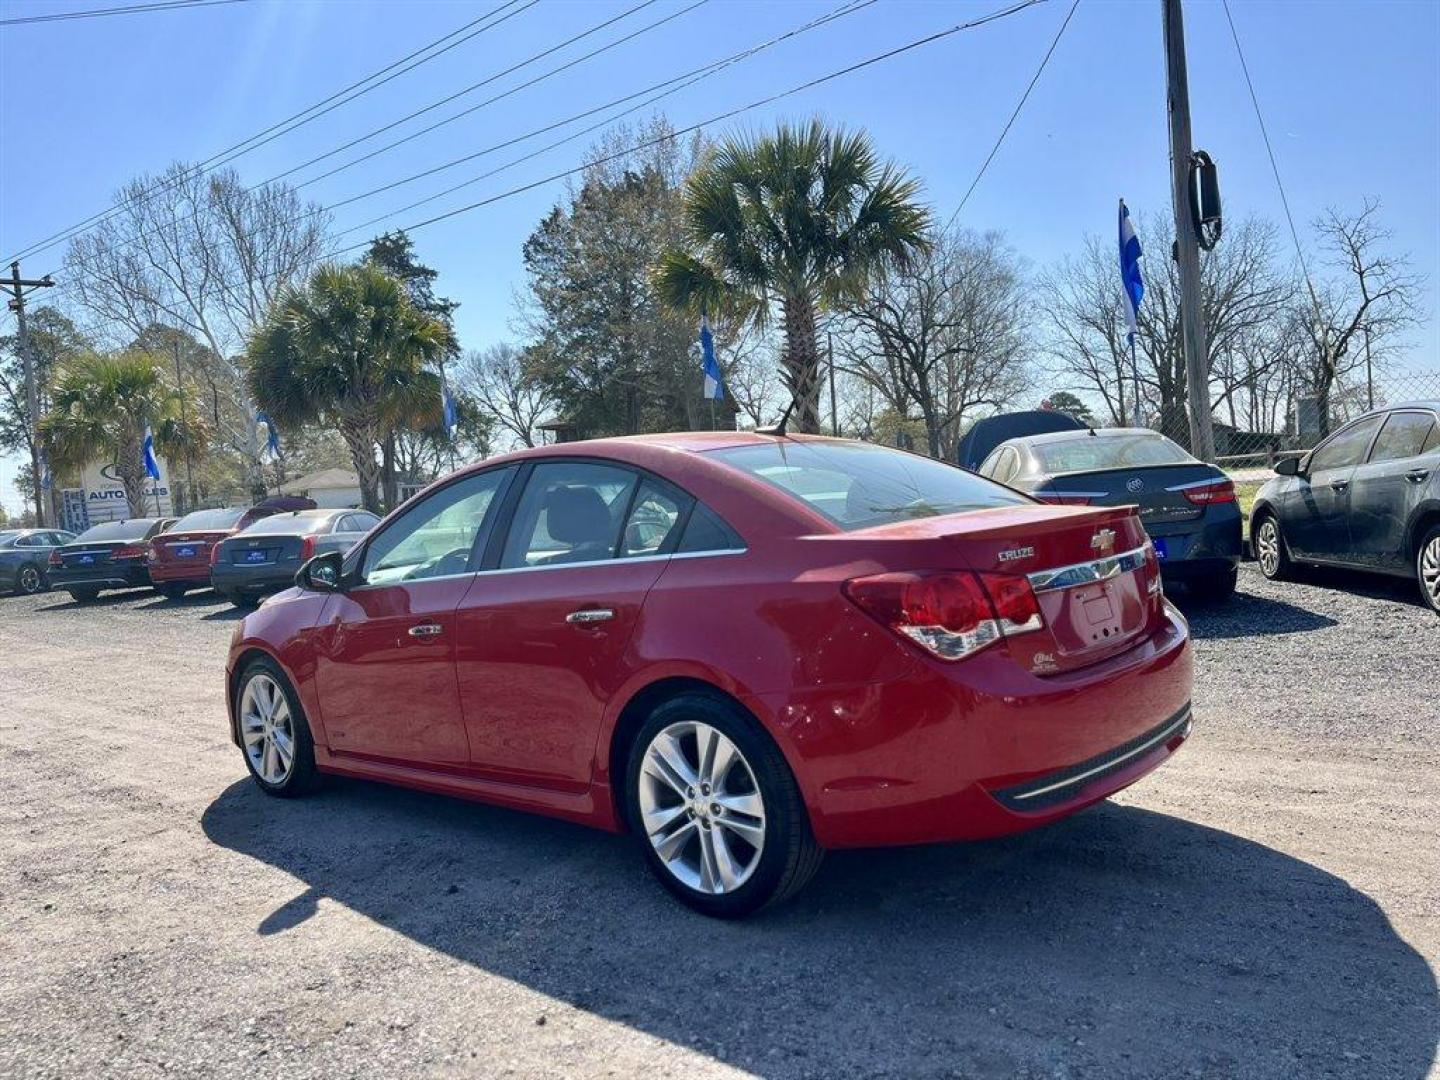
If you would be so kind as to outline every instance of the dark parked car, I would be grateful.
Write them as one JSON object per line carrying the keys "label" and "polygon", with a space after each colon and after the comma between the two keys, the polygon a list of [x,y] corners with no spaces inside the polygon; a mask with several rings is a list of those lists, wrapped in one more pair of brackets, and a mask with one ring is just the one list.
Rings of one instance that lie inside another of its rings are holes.
{"label": "dark parked car", "polygon": [[137,518],[99,524],[87,530],[67,544],[53,550],[49,556],[48,575],[52,587],[67,590],[75,601],[91,601],[104,589],[147,587],[151,584],[147,567],[148,541],[176,519],[170,518]]}
{"label": "dark parked car", "polygon": [[1142,522],[1153,543],[1166,582],[1180,582],[1204,598],[1222,600],[1234,592],[1242,541],[1242,521],[1232,481],[1219,469],[1193,457],[1171,439],[1147,428],[1116,428],[1058,432],[1007,439],[988,454],[978,472],[1052,504],[1101,506],[1138,505]]}
{"label": "dark parked car", "polygon": [[211,581],[216,592],[238,606],[247,606],[263,595],[292,586],[298,569],[313,556],[332,551],[344,554],[380,521],[379,517],[367,511],[346,509],[315,509],[280,514],[265,518],[214,545],[211,551]]}
{"label": "dark parked car", "polygon": [[211,550],[214,545],[259,520],[282,512],[314,508],[314,503],[307,499],[276,497],[254,506],[199,510],[187,514],[151,541],[149,560],[150,578],[159,593],[174,600],[190,589],[207,587],[210,583]]}
{"label": "dark parked car", "polygon": [[1398,405],[1370,413],[1341,428],[1302,458],[1281,460],[1274,477],[1258,493],[1251,515],[1252,544],[1261,570],[1270,579],[1284,578],[1295,563],[1338,565],[1398,576],[1414,576],[1428,605],[1440,613],[1440,400]]}
{"label": "dark parked car", "polygon": [[49,585],[47,574],[50,554],[56,548],[74,539],[74,533],[58,530],[38,529],[0,530],[0,589],[7,588],[17,594],[34,594],[45,590]]}

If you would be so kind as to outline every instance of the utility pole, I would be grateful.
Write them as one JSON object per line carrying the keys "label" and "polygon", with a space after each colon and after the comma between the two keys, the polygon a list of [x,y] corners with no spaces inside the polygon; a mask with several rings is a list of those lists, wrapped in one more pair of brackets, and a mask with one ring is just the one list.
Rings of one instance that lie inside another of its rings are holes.
{"label": "utility pole", "polygon": [[25,289],[52,287],[54,283],[49,276],[38,280],[21,279],[18,261],[11,263],[11,275],[8,284],[13,296],[9,303],[10,309],[15,312],[18,326],[17,343],[25,378],[33,491],[37,527],[44,527],[46,523],[43,486],[44,462],[40,447],[38,428],[39,416],[38,395],[34,359],[30,349],[25,312]]}
{"label": "utility pole", "polygon": [[1191,452],[1200,459],[1213,462],[1215,453],[1208,384],[1206,333],[1202,305],[1197,225],[1191,214],[1192,141],[1188,81],[1181,0],[1161,0],[1166,58],[1173,203],[1180,288],[1180,309],[1186,365]]}
{"label": "utility pole", "polygon": [[186,405],[186,397],[181,368],[180,349],[178,337],[172,337],[172,347],[180,406],[184,440],[184,449],[187,483],[187,496],[185,502],[187,511],[194,509],[196,491],[193,478],[192,461]]}
{"label": "utility pole", "polygon": [[840,434],[838,421],[834,358],[833,353],[833,332],[827,331],[827,349],[829,373],[829,386],[830,406],[832,425],[832,435],[838,438]]}

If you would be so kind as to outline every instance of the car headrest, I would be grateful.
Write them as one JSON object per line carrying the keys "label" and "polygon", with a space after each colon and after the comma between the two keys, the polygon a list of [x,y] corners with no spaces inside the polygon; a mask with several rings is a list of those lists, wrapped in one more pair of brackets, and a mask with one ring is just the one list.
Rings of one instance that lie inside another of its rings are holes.
{"label": "car headrest", "polygon": [[546,496],[544,506],[547,516],[547,531],[552,538],[571,545],[606,543],[610,535],[612,523],[608,509],[604,501],[593,488],[579,486],[554,487]]}

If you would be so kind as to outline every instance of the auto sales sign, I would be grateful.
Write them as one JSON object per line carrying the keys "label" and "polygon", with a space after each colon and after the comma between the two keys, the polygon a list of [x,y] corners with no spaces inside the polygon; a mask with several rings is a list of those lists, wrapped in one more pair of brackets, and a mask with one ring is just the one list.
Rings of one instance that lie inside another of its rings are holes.
{"label": "auto sales sign", "polygon": [[[93,525],[104,522],[120,520],[132,516],[129,509],[124,488],[115,464],[97,462],[87,466],[82,475],[82,483],[89,522]],[[147,481],[145,516],[167,516],[172,512],[167,470],[163,460],[158,460],[161,474],[159,481]]]}

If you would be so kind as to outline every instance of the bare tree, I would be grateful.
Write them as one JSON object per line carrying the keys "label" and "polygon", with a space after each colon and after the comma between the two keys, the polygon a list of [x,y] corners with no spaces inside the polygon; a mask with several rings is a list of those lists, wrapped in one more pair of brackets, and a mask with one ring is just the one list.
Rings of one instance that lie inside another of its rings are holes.
{"label": "bare tree", "polygon": [[1347,216],[1331,208],[1313,223],[1328,276],[1315,285],[1307,317],[1298,319],[1311,345],[1302,361],[1302,378],[1307,389],[1315,397],[1322,436],[1329,433],[1332,417],[1332,398],[1337,382],[1366,363],[1383,363],[1393,352],[1400,334],[1420,321],[1418,301],[1422,280],[1410,270],[1408,258],[1385,251],[1394,235],[1378,221],[1379,202],[1367,199],[1360,211]]}
{"label": "bare tree", "polygon": [[473,396],[481,408],[491,414],[499,425],[518,444],[528,447],[537,445],[536,425],[550,413],[554,405],[553,395],[544,383],[532,377],[523,350],[507,343],[500,343],[483,350],[470,350],[460,360],[456,383]]}
{"label": "bare tree", "polygon": [[233,169],[209,173],[177,161],[161,177],[139,176],[116,195],[117,211],[71,242],[65,266],[79,304],[117,335],[138,336],[160,323],[188,332],[207,346],[208,360],[200,374],[216,398],[225,397],[228,418],[221,436],[246,458],[256,477],[261,462],[253,408],[246,394],[238,357],[244,342],[283,287],[321,260],[328,218],[317,206],[303,204],[293,189],[278,184],[246,189]]}
{"label": "bare tree", "polygon": [[935,238],[930,251],[907,268],[893,270],[869,283],[860,299],[844,308],[852,329],[838,350],[846,370],[873,387],[895,413],[903,417],[917,411],[924,425],[929,454],[946,459],[953,457],[965,417],[981,407],[997,407],[1012,400],[1023,388],[1028,349],[1025,289],[1018,260],[999,235],[958,232]]}

